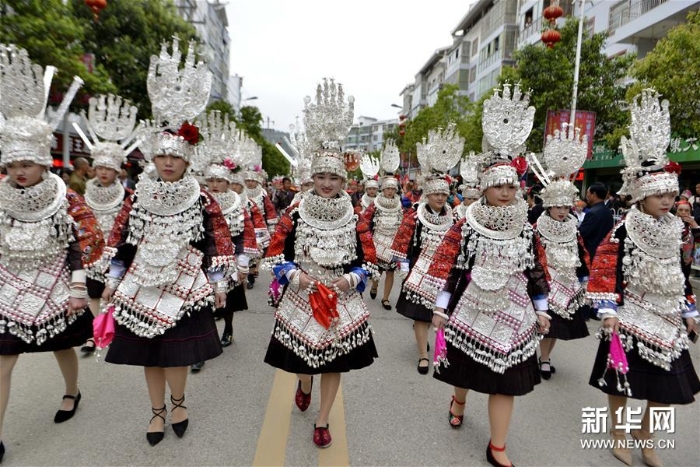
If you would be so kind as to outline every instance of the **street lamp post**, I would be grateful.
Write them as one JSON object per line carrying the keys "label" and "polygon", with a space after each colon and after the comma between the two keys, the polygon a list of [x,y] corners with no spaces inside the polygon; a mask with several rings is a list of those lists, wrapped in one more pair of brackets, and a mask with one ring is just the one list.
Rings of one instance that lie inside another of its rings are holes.
{"label": "street lamp post", "polygon": [[580,14],[578,28],[578,34],[576,51],[575,62],[574,78],[573,82],[572,99],[570,118],[570,127],[573,128],[575,123],[575,117],[577,102],[577,97],[579,77],[581,53],[581,48],[583,28],[585,0],[572,0],[573,5],[578,1],[580,2]]}

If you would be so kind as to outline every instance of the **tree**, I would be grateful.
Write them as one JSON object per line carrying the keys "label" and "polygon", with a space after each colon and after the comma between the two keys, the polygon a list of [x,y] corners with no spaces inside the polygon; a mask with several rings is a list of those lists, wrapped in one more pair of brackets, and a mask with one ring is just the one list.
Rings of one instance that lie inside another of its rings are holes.
{"label": "tree", "polygon": [[688,14],[686,23],[671,29],[666,37],[660,40],[651,52],[634,64],[630,73],[639,81],[629,89],[627,95],[630,100],[644,88],[653,87],[665,98],[669,100],[671,120],[673,132],[685,137],[697,137],[700,133],[700,83],[697,79],[700,75],[700,18],[700,12],[695,11]]}
{"label": "tree", "polygon": [[440,128],[446,128],[449,122],[455,122],[459,134],[467,139],[474,138],[471,128],[467,123],[467,117],[474,112],[474,105],[467,96],[460,95],[458,86],[449,84],[444,86],[438,93],[436,103],[432,106],[421,109],[415,117],[407,123],[403,138],[396,132],[386,137],[394,137],[401,153],[405,154],[415,163],[416,144],[427,138],[429,130]]}
{"label": "tree", "polygon": [[109,79],[110,74],[102,64],[96,63],[90,74],[86,65],[86,51],[83,43],[88,29],[92,26],[77,18],[72,3],[65,3],[61,0],[0,0],[0,44],[14,44],[19,48],[26,50],[33,62],[45,67],[51,65],[58,69],[53,81],[54,95],[65,92],[76,74],[85,81],[82,93],[99,93],[116,92],[117,88]]}
{"label": "tree", "polygon": [[[570,109],[571,103],[578,22],[576,18],[569,18],[561,29],[561,41],[550,50],[542,44],[533,44],[525,46],[514,53],[516,63],[514,68],[505,68],[499,78],[499,86],[505,82],[520,83],[523,89],[532,91],[530,102],[536,109],[534,127],[527,144],[529,150],[537,152],[542,151],[547,110]],[[602,52],[608,33],[599,33],[582,39],[577,105],[577,110],[596,111],[596,139],[606,139],[610,147],[617,147],[628,121],[628,114],[620,104],[625,102],[625,95],[629,84],[624,83],[635,56],[629,55],[609,58]]]}
{"label": "tree", "polygon": [[[81,44],[88,52],[94,54],[96,65],[105,70],[120,95],[139,107],[139,118],[147,118],[152,115],[147,90],[147,76],[151,55],[158,55],[163,42],[171,42],[174,35],[180,38],[180,49],[185,55],[188,41],[197,37],[195,28],[179,16],[172,0],[125,0],[109,2],[108,6],[101,12],[98,23],[92,20],[92,12],[86,7],[84,0],[70,0],[76,19],[86,30]],[[86,91],[93,94],[93,89],[87,86]]]}

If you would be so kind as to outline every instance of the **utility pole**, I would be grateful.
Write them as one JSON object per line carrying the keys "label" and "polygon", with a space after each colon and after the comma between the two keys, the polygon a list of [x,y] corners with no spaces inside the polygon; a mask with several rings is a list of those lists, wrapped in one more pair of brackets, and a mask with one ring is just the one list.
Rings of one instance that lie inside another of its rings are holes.
{"label": "utility pole", "polygon": [[572,4],[576,4],[577,1],[580,3],[580,13],[578,29],[578,35],[575,60],[575,67],[574,74],[572,98],[570,120],[570,127],[573,128],[575,123],[576,108],[580,66],[582,36],[583,30],[584,14],[585,0],[578,0],[572,0]]}

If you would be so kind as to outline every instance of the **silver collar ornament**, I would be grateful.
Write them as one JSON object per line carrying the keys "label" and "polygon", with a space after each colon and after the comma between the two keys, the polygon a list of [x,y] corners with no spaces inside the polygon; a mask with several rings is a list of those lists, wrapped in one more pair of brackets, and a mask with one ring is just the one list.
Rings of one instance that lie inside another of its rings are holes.
{"label": "silver collar ornament", "polygon": [[98,179],[96,178],[87,182],[86,187],[86,191],[84,196],[86,203],[94,213],[102,230],[107,237],[110,234],[116,217],[120,210],[125,196],[125,190],[121,183],[117,181],[106,187],[102,186]]}

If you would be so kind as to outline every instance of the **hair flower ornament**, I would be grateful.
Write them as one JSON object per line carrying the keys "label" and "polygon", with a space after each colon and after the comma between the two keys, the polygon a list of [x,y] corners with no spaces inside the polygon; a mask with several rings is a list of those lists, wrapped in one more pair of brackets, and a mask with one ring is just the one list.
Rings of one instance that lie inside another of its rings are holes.
{"label": "hair flower ornament", "polygon": [[527,161],[524,157],[520,156],[519,156],[517,157],[516,157],[511,161],[510,165],[515,168],[518,175],[522,176],[526,173],[528,169],[528,165]]}
{"label": "hair flower ornament", "polygon": [[177,135],[180,136],[191,145],[195,145],[199,142],[200,138],[199,130],[197,126],[191,124],[185,121],[180,127],[177,132]]}
{"label": "hair flower ornament", "polygon": [[228,158],[226,158],[225,160],[224,158],[223,164],[226,168],[232,171],[236,170],[238,167],[238,166],[232,159]]}
{"label": "hair flower ornament", "polygon": [[680,175],[682,169],[680,164],[676,162],[672,161],[670,161],[664,166],[664,170],[669,173],[674,173],[678,175]]}

